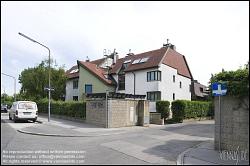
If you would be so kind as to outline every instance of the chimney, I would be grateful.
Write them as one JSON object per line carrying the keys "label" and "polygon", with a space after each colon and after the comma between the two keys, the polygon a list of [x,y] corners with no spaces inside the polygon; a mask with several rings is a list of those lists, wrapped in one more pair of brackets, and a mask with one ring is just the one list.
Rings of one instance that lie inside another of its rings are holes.
{"label": "chimney", "polygon": [[129,53],[125,55],[131,56],[135,54],[133,53],[131,53],[131,49],[129,49]]}
{"label": "chimney", "polygon": [[171,49],[176,50],[176,46],[171,44],[170,47]]}
{"label": "chimney", "polygon": [[90,61],[88,56],[87,55],[86,60],[85,62],[89,62]]}
{"label": "chimney", "polygon": [[113,60],[113,64],[115,64],[117,61],[119,57],[117,52],[115,50],[117,49],[114,49],[113,55],[112,56]]}
{"label": "chimney", "polygon": [[174,50],[176,50],[176,46],[170,43],[169,44],[169,39],[167,39],[167,44],[163,44],[163,48],[164,47],[168,48],[169,47]]}

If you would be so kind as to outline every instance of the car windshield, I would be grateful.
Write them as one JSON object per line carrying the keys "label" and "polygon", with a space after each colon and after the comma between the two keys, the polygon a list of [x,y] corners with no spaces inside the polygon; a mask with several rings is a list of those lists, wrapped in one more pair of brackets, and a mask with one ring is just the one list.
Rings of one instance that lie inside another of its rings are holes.
{"label": "car windshield", "polygon": [[21,109],[36,109],[36,104],[35,103],[27,102],[22,102],[18,104],[18,108]]}

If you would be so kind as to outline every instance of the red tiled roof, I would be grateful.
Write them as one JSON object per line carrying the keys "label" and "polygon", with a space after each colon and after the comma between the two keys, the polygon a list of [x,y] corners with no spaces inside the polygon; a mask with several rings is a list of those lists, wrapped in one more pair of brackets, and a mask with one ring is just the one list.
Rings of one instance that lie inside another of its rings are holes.
{"label": "red tiled roof", "polygon": [[[186,77],[191,78],[192,78],[192,75],[190,71],[187,63],[184,56],[180,54],[174,50],[170,48],[168,50],[166,47],[162,47],[162,48],[155,50],[143,53],[130,56],[127,56],[118,60],[117,62],[112,68],[110,72],[112,74],[117,74],[125,61],[131,59],[131,63],[128,63],[128,67],[124,70],[126,72],[139,70],[156,67],[160,65],[162,61],[162,63],[176,69],[178,73],[179,74]],[[150,58],[145,62],[144,63],[132,64],[133,61],[137,59],[146,58],[146,57]]]}
{"label": "red tiled roof", "polygon": [[[124,62],[127,60],[131,60],[131,61],[128,66],[127,69],[123,70],[126,72],[130,71],[141,70],[143,69],[157,67],[159,64],[161,60],[165,54],[166,53],[166,49],[164,48],[156,50],[146,52],[144,53],[128,56],[127,56],[124,58],[119,59],[116,64],[115,64],[111,70],[111,74],[114,74],[119,72],[119,70],[122,66],[123,62]],[[146,57],[150,58],[146,61],[148,62],[136,64],[132,64],[133,61],[137,59],[146,58]]]}
{"label": "red tiled roof", "polygon": [[172,49],[169,49],[166,56],[164,57],[166,58],[164,58],[162,63],[167,65],[173,68],[177,69],[178,74],[179,74],[186,77],[191,78],[192,78],[192,75],[189,69],[188,65],[184,56]]}
{"label": "red tiled roof", "polygon": [[70,69],[65,72],[67,73],[65,73],[68,79],[75,78],[79,77],[79,70],[78,72],[70,73],[72,70],[78,69],[78,66],[76,65],[70,68]]}
{"label": "red tiled roof", "polygon": [[105,77],[104,74],[106,74],[106,73],[105,69],[98,67],[96,66],[98,65],[91,63],[93,62],[89,62],[77,61],[78,63],[78,65],[80,65],[93,74],[99,79],[105,83],[109,85],[112,85],[113,82]]}
{"label": "red tiled roof", "polygon": [[[70,73],[71,71],[77,69],[78,67],[78,65],[76,65],[70,68],[70,69],[66,71],[66,75],[68,79],[75,78],[79,77],[79,70],[78,72]],[[104,58],[100,58],[102,59],[98,59],[90,62],[97,65],[99,66],[102,62],[103,64],[103,61],[106,59]]]}
{"label": "red tiled roof", "polygon": [[99,59],[93,61],[89,61],[92,63],[97,65],[98,66],[102,64],[100,63],[103,63],[105,59],[106,58],[103,58]]}

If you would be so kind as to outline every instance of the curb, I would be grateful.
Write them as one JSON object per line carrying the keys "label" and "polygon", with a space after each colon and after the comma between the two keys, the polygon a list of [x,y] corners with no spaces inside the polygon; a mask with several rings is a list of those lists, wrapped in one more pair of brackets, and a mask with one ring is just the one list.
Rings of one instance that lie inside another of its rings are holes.
{"label": "curb", "polygon": [[125,131],[123,132],[113,133],[107,134],[91,135],[69,135],[53,134],[37,133],[25,131],[23,130],[16,130],[21,133],[33,135],[46,136],[61,137],[91,137],[106,136],[110,135],[119,134],[126,133]]}
{"label": "curb", "polygon": [[35,121],[41,124],[44,122],[37,120]]}
{"label": "curb", "polygon": [[184,162],[184,160],[185,154],[194,149],[198,147],[203,144],[208,143],[206,142],[207,141],[203,142],[193,146],[194,147],[189,148],[181,153],[182,154],[179,154],[177,158],[176,165],[185,165]]}

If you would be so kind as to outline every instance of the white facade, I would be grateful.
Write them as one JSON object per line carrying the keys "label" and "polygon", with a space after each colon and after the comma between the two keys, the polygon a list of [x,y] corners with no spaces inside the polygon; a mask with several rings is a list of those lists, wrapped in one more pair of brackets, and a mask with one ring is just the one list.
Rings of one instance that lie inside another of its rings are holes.
{"label": "white facade", "polygon": [[[161,100],[167,100],[170,102],[174,101],[173,100],[173,93],[175,96],[175,100],[180,99],[191,100],[191,93],[190,91],[191,79],[177,74],[177,70],[164,64],[161,64],[159,68],[154,68],[142,70],[134,71],[134,73],[130,72],[125,73],[125,90],[120,91],[116,88],[116,92],[121,93],[134,94],[134,75],[135,73],[135,94],[142,95],[147,95],[147,92],[151,92],[160,91],[161,93]],[[159,81],[147,81],[147,72],[151,72],[149,71],[161,71],[161,80]],[[155,102],[150,102],[150,112],[155,112],[156,110],[155,106]],[[118,82],[118,75],[113,75],[114,79]],[[173,75],[175,75],[175,82],[173,82]],[[181,89],[180,86],[180,81],[181,83]]]}
{"label": "white facade", "polygon": [[79,93],[78,88],[76,89],[73,88],[73,83],[74,81],[78,81],[78,78],[74,79],[67,80],[66,85],[66,90],[65,101],[71,101],[73,100],[73,96],[78,96],[78,100],[79,99],[79,95],[78,95]]}
{"label": "white facade", "polygon": [[[162,64],[159,69],[161,72],[162,70],[162,79],[163,80],[159,81],[159,91],[161,91],[161,99],[163,100],[167,100],[171,102],[173,101],[173,92],[175,95],[175,100],[179,99],[190,100],[191,100],[191,90],[190,92],[191,79],[178,74],[177,75],[177,70],[173,68],[166,65]],[[175,77],[175,83],[173,80],[173,74]],[[180,86],[180,81],[181,83],[181,89]]]}

